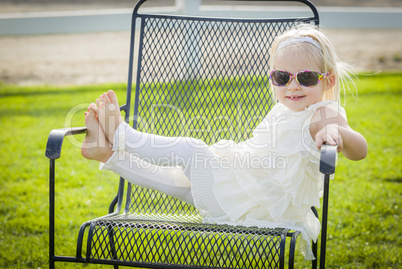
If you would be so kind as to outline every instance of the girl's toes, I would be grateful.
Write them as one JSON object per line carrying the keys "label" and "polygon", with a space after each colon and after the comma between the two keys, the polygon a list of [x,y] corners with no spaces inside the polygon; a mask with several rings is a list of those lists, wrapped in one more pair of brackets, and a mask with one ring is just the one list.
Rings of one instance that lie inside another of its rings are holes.
{"label": "girl's toes", "polygon": [[109,90],[107,93],[107,94],[110,99],[112,103],[117,104],[118,104],[117,96],[116,95],[114,91],[113,90]]}
{"label": "girl's toes", "polygon": [[98,114],[98,108],[96,104],[95,103],[91,103],[88,108],[88,111],[92,110],[92,111],[96,113],[94,114]]}
{"label": "girl's toes", "polygon": [[99,98],[99,102],[98,107],[100,109],[104,109],[106,107],[106,103],[103,97],[104,96],[100,96]]}
{"label": "girl's toes", "polygon": [[111,101],[109,97],[105,92],[103,95],[103,97],[106,103],[111,103]]}

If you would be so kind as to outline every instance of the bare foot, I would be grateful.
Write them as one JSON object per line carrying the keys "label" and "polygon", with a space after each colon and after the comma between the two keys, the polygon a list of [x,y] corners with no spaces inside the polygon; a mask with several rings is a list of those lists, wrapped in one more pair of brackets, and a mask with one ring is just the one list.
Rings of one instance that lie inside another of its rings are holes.
{"label": "bare foot", "polygon": [[91,103],[88,108],[88,112],[85,113],[86,116],[87,114],[90,110],[94,110],[93,111],[95,114],[97,120],[98,118],[98,114],[99,112],[96,104],[95,103]]}
{"label": "bare foot", "polygon": [[96,101],[98,109],[98,116],[99,122],[105,134],[108,141],[113,144],[114,133],[119,125],[123,120],[121,115],[119,106],[117,98],[114,92],[111,90],[99,97]]}
{"label": "bare foot", "polygon": [[87,128],[87,134],[83,142],[81,149],[82,156],[87,159],[94,160],[105,163],[111,157],[113,153],[112,149],[112,145],[107,141],[104,133],[96,117],[95,111],[96,107],[95,104],[91,104],[88,111],[85,115],[85,124]]}

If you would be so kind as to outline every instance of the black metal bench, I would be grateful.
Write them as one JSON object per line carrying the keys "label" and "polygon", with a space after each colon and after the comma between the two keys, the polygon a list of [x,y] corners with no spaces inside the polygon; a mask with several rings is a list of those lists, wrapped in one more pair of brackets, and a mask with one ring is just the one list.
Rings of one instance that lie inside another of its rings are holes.
{"label": "black metal bench", "polygon": [[[142,14],[139,9],[146,0],[140,0],[134,9],[132,23],[129,72],[126,104],[120,108],[125,112],[127,122],[133,122],[133,127],[142,131],[171,136],[184,135],[202,139],[208,143],[213,143],[221,139],[243,140],[249,137],[253,129],[268,112],[273,104],[269,89],[268,72],[269,47],[276,35],[299,23],[318,23],[318,14],[314,6],[306,0],[300,1],[311,9],[313,16],[304,18],[256,19],[213,18]],[[50,269],[57,262],[91,263],[156,268],[284,268],[286,252],[289,268],[293,268],[296,239],[300,233],[284,229],[261,229],[249,227],[204,224],[196,208],[179,200],[155,191],[128,184],[125,189],[125,180],[121,178],[117,195],[110,204],[109,215],[85,222],[80,228],[75,257],[56,256],[54,250],[55,159],[59,159],[64,136],[85,133],[86,128],[54,129],[50,134],[45,154],[50,160],[50,198],[49,259]],[[322,235],[320,262],[321,269],[325,266],[325,248],[327,217],[329,175],[334,173],[336,151],[330,147],[323,147],[321,171],[325,174],[325,186],[323,204]],[[135,74],[134,111],[131,115],[132,80]],[[140,31],[138,46],[134,42],[136,27],[139,23]],[[86,239],[86,256],[83,258],[83,243]],[[317,257],[317,244],[313,244],[313,251]],[[126,202],[123,211],[123,199],[126,194]],[[313,261],[312,267],[317,268],[317,261]],[[138,66],[134,75],[134,65]]]}

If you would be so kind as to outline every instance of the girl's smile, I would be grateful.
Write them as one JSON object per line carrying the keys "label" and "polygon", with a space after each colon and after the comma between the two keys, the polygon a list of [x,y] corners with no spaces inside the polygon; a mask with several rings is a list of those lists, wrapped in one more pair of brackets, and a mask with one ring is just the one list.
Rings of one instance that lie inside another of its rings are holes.
{"label": "girl's smile", "polygon": [[292,96],[287,96],[285,97],[291,101],[298,101],[303,98],[305,97],[301,95],[300,96],[296,95],[290,95]]}

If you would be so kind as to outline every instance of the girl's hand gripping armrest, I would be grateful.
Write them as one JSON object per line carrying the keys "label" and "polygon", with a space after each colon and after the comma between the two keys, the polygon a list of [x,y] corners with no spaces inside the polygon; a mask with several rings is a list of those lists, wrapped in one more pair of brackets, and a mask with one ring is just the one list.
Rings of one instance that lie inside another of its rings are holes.
{"label": "girl's hand gripping armrest", "polygon": [[311,135],[315,141],[318,148],[321,149],[321,146],[326,143],[332,145],[337,145],[338,151],[343,153],[349,160],[360,160],[365,158],[367,154],[367,143],[364,137],[359,133],[351,129],[344,117],[337,112],[327,107],[322,107],[313,115],[310,126],[310,131]]}

